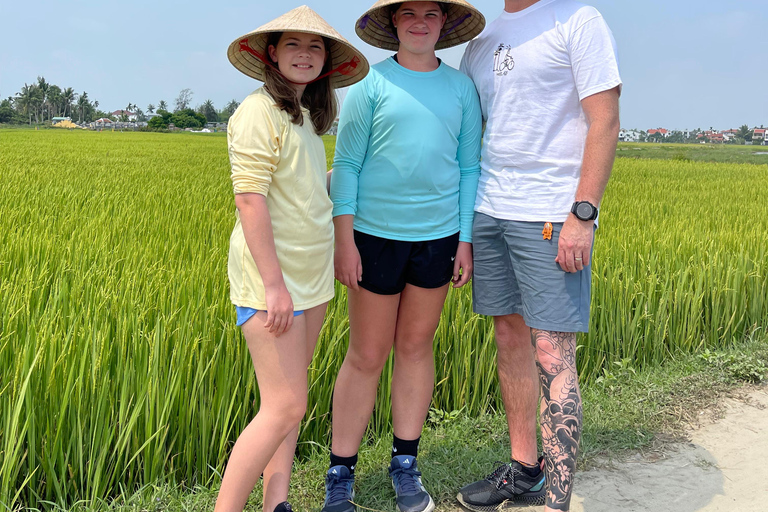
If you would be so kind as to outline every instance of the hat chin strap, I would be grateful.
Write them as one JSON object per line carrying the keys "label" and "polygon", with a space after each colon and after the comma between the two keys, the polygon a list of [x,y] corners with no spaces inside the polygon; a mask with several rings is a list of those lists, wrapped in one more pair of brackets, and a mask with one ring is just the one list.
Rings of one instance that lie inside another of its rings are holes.
{"label": "hat chin strap", "polygon": [[351,75],[360,63],[359,57],[355,55],[352,59],[346,62],[308,82],[296,82],[289,79],[264,55],[252,48],[249,44],[247,38],[241,40],[239,44],[239,51],[248,53],[260,60],[261,62],[277,71],[284,79],[294,85],[307,85],[325,78],[337,72],[345,76]]}

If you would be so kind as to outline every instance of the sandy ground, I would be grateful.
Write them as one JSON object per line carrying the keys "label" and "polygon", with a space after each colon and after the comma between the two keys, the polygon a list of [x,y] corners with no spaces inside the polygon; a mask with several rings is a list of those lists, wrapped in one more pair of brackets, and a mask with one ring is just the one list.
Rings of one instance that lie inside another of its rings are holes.
{"label": "sandy ground", "polygon": [[[605,467],[577,474],[571,512],[768,512],[768,387],[748,393],[745,400],[728,399],[723,403],[722,415],[716,420],[703,419],[700,427],[691,433],[691,442],[665,447],[663,454],[654,454],[645,457],[638,455],[631,460],[618,463],[606,463]],[[521,510],[539,512],[544,507],[530,507]]]}
{"label": "sandy ground", "polygon": [[701,427],[691,433],[691,443],[671,446],[660,460],[652,461],[641,458],[613,465],[609,468],[588,471],[578,475],[571,510],[577,512],[637,511],[714,512],[736,511],[743,512],[768,512],[768,389],[763,388],[749,394],[745,401],[725,400],[722,418],[714,422],[704,420]]}

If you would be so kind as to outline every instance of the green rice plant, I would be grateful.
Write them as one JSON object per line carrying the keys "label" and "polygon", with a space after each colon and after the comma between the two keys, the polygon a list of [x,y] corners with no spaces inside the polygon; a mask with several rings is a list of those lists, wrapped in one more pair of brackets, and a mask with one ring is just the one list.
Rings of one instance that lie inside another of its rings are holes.
{"label": "green rice plant", "polygon": [[[226,273],[228,241],[235,218],[224,136],[214,135],[68,132],[4,130],[0,135],[0,431],[0,502],[9,508],[96,503],[157,484],[213,486],[219,479],[233,442],[258,410],[258,393],[249,355],[234,321]],[[622,360],[639,369],[683,353],[723,347],[768,324],[768,257],[764,235],[768,216],[768,166],[632,159],[619,159],[603,205],[595,247],[591,332],[579,338],[578,364],[583,379],[590,382]],[[466,288],[450,292],[435,339],[436,383],[433,408],[447,412],[463,409],[470,415],[499,408],[492,321],[471,312],[471,291]],[[337,296],[330,304],[310,372],[309,409],[300,434],[299,454],[328,449],[332,387],[346,350],[349,329],[344,289],[337,284]],[[369,432],[371,441],[390,431],[390,361],[385,368]],[[327,138],[328,160],[332,161],[333,138]]]}

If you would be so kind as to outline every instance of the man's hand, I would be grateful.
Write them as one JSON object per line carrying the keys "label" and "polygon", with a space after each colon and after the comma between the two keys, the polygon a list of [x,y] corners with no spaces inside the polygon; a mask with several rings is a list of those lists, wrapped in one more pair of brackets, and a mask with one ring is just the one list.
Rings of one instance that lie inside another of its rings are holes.
{"label": "man's hand", "polygon": [[565,272],[572,273],[583,270],[585,266],[589,266],[592,246],[594,238],[594,221],[581,221],[571,213],[563,225],[559,236],[558,247],[558,255],[555,260]]}
{"label": "man's hand", "polygon": [[265,290],[267,309],[267,320],[264,326],[266,328],[277,337],[286,332],[291,328],[294,320],[294,312],[292,299],[284,283],[266,288]]}
{"label": "man's hand", "polygon": [[358,283],[362,278],[362,267],[360,255],[354,241],[350,241],[341,243],[337,240],[334,257],[335,274],[335,278],[344,285],[356,291],[359,289]]}
{"label": "man's hand", "polygon": [[473,268],[473,257],[472,244],[465,242],[459,242],[454,262],[453,279],[452,277],[453,288],[460,288],[466,284],[472,276]]}

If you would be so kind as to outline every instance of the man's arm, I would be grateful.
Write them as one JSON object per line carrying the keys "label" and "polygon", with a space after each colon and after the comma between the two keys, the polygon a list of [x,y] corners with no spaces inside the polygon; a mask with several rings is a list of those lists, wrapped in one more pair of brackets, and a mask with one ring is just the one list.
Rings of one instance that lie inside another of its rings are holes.
{"label": "man's arm", "polygon": [[[619,87],[598,93],[583,99],[582,104],[589,126],[586,142],[580,180],[574,201],[588,201],[596,206],[600,204],[612,170],[620,127],[619,112]],[[559,239],[559,252],[555,261],[567,272],[577,272],[589,265],[592,246],[594,221],[582,221],[570,214],[561,231]]]}

